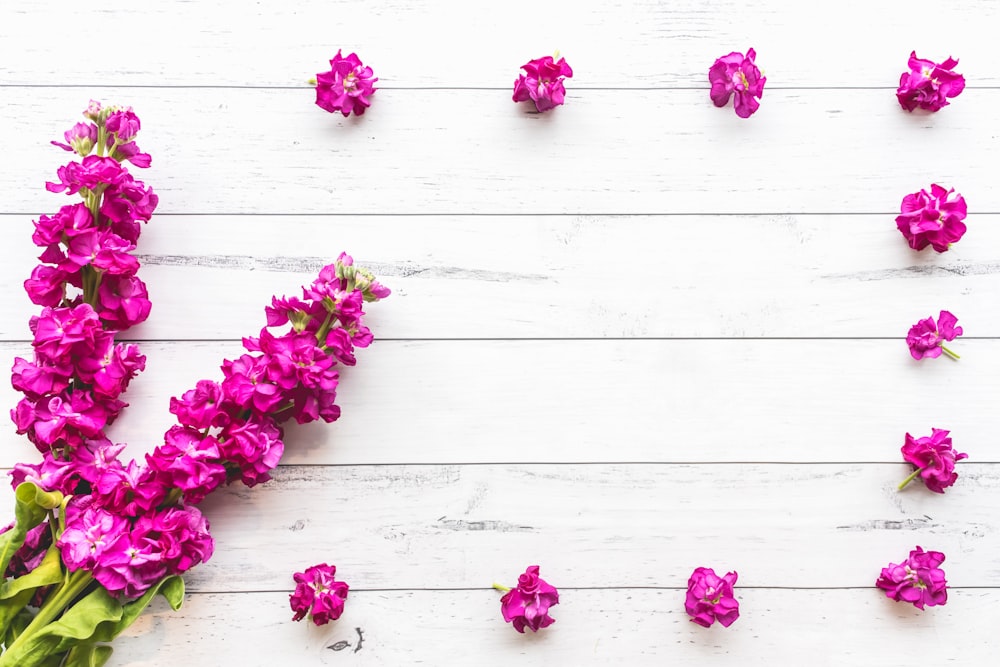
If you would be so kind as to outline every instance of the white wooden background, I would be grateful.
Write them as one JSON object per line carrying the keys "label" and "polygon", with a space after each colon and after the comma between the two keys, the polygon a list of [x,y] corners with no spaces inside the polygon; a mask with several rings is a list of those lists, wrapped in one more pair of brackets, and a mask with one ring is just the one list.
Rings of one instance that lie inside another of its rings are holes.
{"label": "white wooden background", "polygon": [[[240,350],[239,337],[259,329],[271,293],[293,293],[343,248],[376,271],[395,294],[368,310],[378,340],[343,377],[339,423],[289,429],[286,461],[266,488],[231,488],[205,503],[218,544],[215,559],[190,574],[187,604],[178,614],[158,605],[117,642],[112,665],[556,665],[601,664],[823,665],[986,664],[999,648],[994,620],[1000,597],[1000,477],[996,399],[1000,392],[1000,188],[996,188],[1000,71],[996,66],[997,3],[845,0],[833,3],[678,0],[470,2],[466,0],[54,1],[3,0],[0,4],[0,225],[0,351],[5,363],[29,351],[27,319],[34,310],[19,286],[34,264],[30,220],[65,203],[43,187],[67,155],[50,146],[91,98],[132,105],[144,121],[141,142],[155,165],[141,175],[162,197],[139,249],[155,310],[135,333],[149,359],[114,435],[141,456],[171,422],[166,403]],[[946,255],[910,252],[892,221],[902,196],[933,182],[956,187],[969,200],[969,234]],[[880,569],[918,544],[947,553],[949,604],[920,613],[872,588]],[[340,48],[357,52],[381,79],[368,114],[346,120],[320,111],[306,82]],[[945,497],[895,485],[909,472],[898,455],[904,433],[929,434],[931,427],[949,428],[969,460]],[[940,114],[906,114],[895,103],[894,88],[912,49],[927,58],[959,57],[968,89]],[[753,46],[768,80],[760,111],[747,122],[710,104],[706,73],[716,56]],[[502,622],[493,581],[511,582],[530,563],[562,592],[555,625],[536,636],[520,636]],[[323,629],[290,622],[291,572],[320,561],[333,562],[352,588],[344,617]],[[686,577],[699,564],[739,572],[740,621],[728,629],[690,624],[682,607]],[[559,48],[575,70],[565,106],[539,116],[509,101],[519,64]],[[910,324],[943,308],[956,312],[967,334],[953,345],[963,359],[913,362],[902,340]],[[33,449],[8,426],[0,436],[0,466],[35,458]],[[5,410],[18,398],[8,386],[0,392]]]}

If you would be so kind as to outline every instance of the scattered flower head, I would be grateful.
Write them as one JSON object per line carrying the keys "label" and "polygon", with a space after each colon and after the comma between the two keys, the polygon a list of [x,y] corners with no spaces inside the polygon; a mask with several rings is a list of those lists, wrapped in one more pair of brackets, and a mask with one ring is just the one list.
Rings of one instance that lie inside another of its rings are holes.
{"label": "scattered flower head", "polygon": [[697,567],[689,578],[685,604],[685,609],[691,617],[691,621],[708,628],[717,620],[723,627],[729,627],[739,616],[739,602],[735,599],[733,589],[738,577],[737,572],[730,572],[720,578],[711,568]]}
{"label": "scattered flower head", "polygon": [[881,575],[876,582],[877,587],[886,591],[886,596],[896,601],[910,602],[921,611],[926,606],[944,605],[947,600],[947,592],[945,574],[939,567],[945,559],[944,553],[932,551],[926,552],[918,545],[909,555],[908,559],[899,565],[891,563],[881,571]]}
{"label": "scattered flower head", "polygon": [[917,108],[935,112],[949,104],[948,98],[957,97],[965,88],[965,78],[953,71],[959,60],[950,58],[939,64],[930,61],[917,58],[914,50],[909,57],[908,64],[910,71],[902,73],[896,97],[903,109],[911,112]]}
{"label": "scattered flower head", "polygon": [[717,59],[709,71],[708,75],[711,86],[710,96],[715,106],[722,107],[727,104],[731,96],[735,96],[734,105],[737,115],[742,118],[749,118],[759,107],[759,99],[762,95],[766,77],[762,76],[754,61],[756,54],[754,49],[750,48],[745,56],[737,51]]}
{"label": "scattered flower head", "polygon": [[910,328],[907,337],[907,343],[913,358],[919,360],[925,357],[937,359],[943,352],[956,360],[960,357],[944,345],[945,341],[951,341],[964,333],[962,327],[955,326],[957,319],[950,311],[941,310],[936,324],[932,316],[919,321]]}
{"label": "scattered flower head", "polygon": [[523,634],[526,627],[535,632],[556,622],[548,613],[550,608],[559,602],[558,590],[539,577],[539,566],[535,565],[527,568],[524,574],[520,575],[516,587],[508,588],[494,583],[496,589],[506,591],[501,600],[501,610],[504,620],[513,624],[514,629]]}
{"label": "scattered flower head", "polygon": [[369,98],[376,90],[374,83],[379,80],[373,76],[373,71],[370,67],[364,66],[356,54],[352,53],[346,57],[342,57],[340,49],[330,62],[331,71],[316,74],[316,104],[329,113],[340,112],[346,118],[352,113],[361,116],[371,104]]}
{"label": "scattered flower head", "polygon": [[343,611],[349,588],[345,582],[335,580],[336,567],[322,563],[308,568],[303,572],[295,572],[293,577],[297,587],[290,596],[290,605],[294,613],[293,620],[299,621],[308,616],[317,627],[340,617]]}
{"label": "scattered flower head", "polygon": [[565,99],[564,79],[573,77],[572,70],[563,57],[556,61],[553,56],[547,56],[530,61],[520,68],[525,72],[514,82],[513,101],[520,102],[531,100],[538,112],[544,112],[563,104]]}
{"label": "scattered flower head", "polygon": [[904,460],[917,468],[899,487],[900,491],[911,481],[918,476],[922,479],[929,490],[938,493],[944,493],[944,489],[954,484],[958,476],[955,470],[955,462],[968,458],[968,454],[955,452],[949,431],[934,428],[930,437],[914,438],[908,432],[901,450]]}
{"label": "scattered flower head", "polygon": [[960,240],[967,230],[963,221],[967,214],[967,206],[963,197],[953,189],[947,190],[936,184],[932,184],[930,193],[923,189],[918,192],[906,195],[902,200],[901,213],[896,219],[897,227],[907,240],[909,246],[915,250],[921,250],[930,245],[935,251],[942,253],[948,250],[950,245]]}

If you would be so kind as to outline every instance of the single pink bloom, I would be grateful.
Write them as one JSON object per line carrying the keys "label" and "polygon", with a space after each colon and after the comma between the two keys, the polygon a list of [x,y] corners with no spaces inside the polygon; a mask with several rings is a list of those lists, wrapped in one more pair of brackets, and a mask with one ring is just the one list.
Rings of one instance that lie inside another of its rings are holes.
{"label": "single pink bloom", "polygon": [[376,91],[373,84],[379,79],[373,77],[373,70],[369,67],[364,66],[356,54],[352,53],[345,58],[338,49],[337,55],[330,61],[331,71],[316,74],[316,104],[328,112],[341,112],[345,118],[353,113],[361,116],[370,105],[369,97]]}
{"label": "single pink bloom", "polygon": [[300,621],[308,615],[315,625],[320,626],[340,617],[344,608],[344,601],[348,595],[349,586],[345,582],[335,580],[336,567],[322,563],[311,567],[300,573],[294,573],[293,578],[297,585],[290,597],[290,605],[294,613],[293,620]]}
{"label": "single pink bloom", "polygon": [[520,575],[516,587],[509,589],[501,599],[501,610],[504,620],[513,624],[514,629],[523,634],[526,627],[535,632],[550,625],[556,621],[548,613],[551,606],[558,604],[559,598],[557,589],[546,582],[539,577],[539,565],[528,566],[524,574]]}
{"label": "single pink bloom", "polygon": [[897,226],[912,249],[921,250],[930,245],[939,253],[947,251],[952,243],[959,241],[967,230],[963,221],[967,214],[967,206],[963,197],[952,189],[946,190],[938,184],[932,184],[930,194],[925,190],[906,195],[901,204],[901,215],[896,217]]}
{"label": "single pink bloom", "polygon": [[941,310],[936,324],[932,316],[919,321],[910,328],[906,340],[913,358],[919,360],[925,357],[936,358],[944,352],[956,360],[960,357],[942,344],[945,342],[953,340],[964,333],[962,327],[955,326],[957,319],[950,311]]}
{"label": "single pink bloom", "polygon": [[900,564],[891,563],[881,571],[881,575],[876,582],[877,587],[886,591],[886,596],[896,601],[909,602],[921,610],[926,606],[944,605],[947,600],[945,572],[938,567],[946,559],[943,553],[934,551],[926,552],[918,545],[910,554],[906,561]]}
{"label": "single pink bloom", "polygon": [[754,49],[750,47],[745,57],[742,53],[734,52],[717,59],[709,71],[708,75],[711,86],[710,96],[715,106],[722,107],[727,104],[731,96],[735,95],[734,102],[735,111],[740,118],[749,118],[759,107],[758,100],[762,95],[766,77],[762,76],[754,61],[756,54]]}
{"label": "single pink bloom", "polygon": [[902,73],[896,97],[903,109],[911,112],[917,108],[935,112],[949,104],[946,99],[956,97],[964,90],[965,81],[963,76],[953,71],[959,60],[950,58],[939,64],[930,61],[917,58],[914,50],[910,56],[908,63],[910,71]]}
{"label": "single pink bloom", "polygon": [[689,579],[685,605],[685,609],[691,617],[691,621],[705,627],[710,627],[716,620],[724,627],[729,627],[739,616],[739,604],[734,596],[733,589],[738,577],[737,572],[730,572],[720,578],[711,568],[697,567]]}
{"label": "single pink bloom", "polygon": [[544,112],[563,104],[565,99],[565,88],[563,82],[565,78],[571,78],[573,74],[571,67],[566,63],[565,58],[560,58],[557,63],[552,56],[546,56],[541,58],[530,61],[520,68],[525,72],[514,82],[513,101],[520,102],[532,100],[538,112]]}
{"label": "single pink bloom", "polygon": [[944,493],[944,489],[954,484],[958,476],[955,470],[955,462],[968,458],[968,454],[955,452],[948,431],[934,428],[931,436],[915,439],[908,432],[901,450],[904,460],[915,466],[917,470],[899,486],[900,491],[913,479],[918,476],[922,479],[929,490],[938,493]]}

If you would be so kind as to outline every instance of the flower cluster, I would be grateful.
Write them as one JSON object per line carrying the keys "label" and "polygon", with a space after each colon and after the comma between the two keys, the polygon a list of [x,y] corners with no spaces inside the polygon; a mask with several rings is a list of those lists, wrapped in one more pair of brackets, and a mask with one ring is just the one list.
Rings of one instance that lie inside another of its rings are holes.
{"label": "flower cluster", "polygon": [[762,76],[754,61],[756,54],[754,49],[750,47],[745,56],[737,51],[717,59],[709,70],[708,77],[711,84],[710,96],[716,107],[724,107],[728,102],[730,97],[734,97],[734,105],[737,116],[748,119],[759,107],[759,99],[762,95],[766,77]]}
{"label": "flower cluster", "polygon": [[691,621],[705,627],[710,627],[716,620],[724,627],[729,627],[739,616],[739,603],[734,596],[733,589],[738,577],[737,572],[730,572],[720,578],[711,568],[697,567],[689,578],[685,604],[685,609],[691,617]]}
{"label": "flower cluster", "polygon": [[558,590],[539,577],[539,565],[528,566],[524,573],[519,576],[517,585],[512,589],[494,583],[494,587],[505,592],[501,599],[501,610],[504,620],[511,623],[516,631],[523,634],[526,627],[535,632],[556,622],[548,613],[550,608],[559,603]]}
{"label": "flower cluster", "polygon": [[960,357],[944,345],[944,342],[951,341],[963,334],[963,328],[956,326],[958,318],[948,311],[942,310],[936,323],[933,316],[919,321],[910,328],[906,340],[912,357],[917,360],[925,358],[937,358],[944,353],[956,360]]}
{"label": "flower cluster", "polygon": [[335,580],[336,567],[322,563],[308,568],[303,572],[292,575],[297,586],[290,596],[290,604],[294,613],[293,620],[300,621],[308,615],[315,625],[320,626],[339,618],[343,612],[344,604],[348,594],[349,587],[345,582]]}
{"label": "flower cluster", "polygon": [[573,71],[562,57],[557,62],[553,56],[545,56],[538,59],[531,60],[520,68],[524,71],[514,83],[513,102],[522,102],[531,100],[538,112],[544,112],[563,104],[565,99],[564,79],[573,77]]}
{"label": "flower cluster", "polygon": [[[104,432],[127,404],[120,398],[146,361],[136,345],[116,342],[116,335],[146,319],[151,308],[133,254],[142,224],[149,221],[158,201],[155,193],[129,174],[123,162],[148,167],[151,159],[134,144],[141,122],[131,109],[106,108],[93,101],[84,115],[91,123],[77,123],[57,145],[83,157],[61,168],[49,191],[80,195],[83,201],[35,221],[34,241],[45,249],[25,288],[42,313],[31,318],[33,359],[15,359],[11,384],[25,396],[10,413],[19,433],[25,434],[42,454],[41,462],[19,464],[10,472],[18,505],[17,520],[0,533],[0,570],[21,594],[0,599],[0,617],[38,619],[3,648],[0,664],[21,664],[27,654],[42,663],[29,635],[48,631],[43,620],[53,620],[94,595],[104,596],[100,606],[88,608],[93,626],[122,619],[126,605],[140,610],[160,591],[176,609],[184,593],[180,575],[213,556],[214,546],[208,522],[196,505],[221,484],[241,481],[250,486],[266,481],[283,454],[282,423],[337,420],[338,365],[355,365],[355,349],[368,346],[374,337],[364,323],[363,304],[385,298],[391,292],[344,253],[323,269],[299,298],[273,298],[261,334],[243,339],[246,354],[222,364],[222,381],[203,380],[169,404],[179,423],[168,430],[162,444],[140,462],[119,459],[126,445],[111,442]],[[69,644],[53,645],[52,664],[63,664]],[[99,649],[92,642],[72,664],[95,658]]]}
{"label": "flower cluster", "polygon": [[900,564],[890,563],[888,567],[882,569],[880,577],[876,580],[876,586],[886,591],[886,596],[896,601],[910,602],[922,610],[926,606],[944,605],[947,600],[947,592],[945,574],[939,566],[945,559],[944,553],[933,551],[926,552],[918,545],[909,555],[906,561]]}
{"label": "flower cluster", "polygon": [[930,437],[914,438],[908,432],[901,450],[904,460],[916,467],[915,471],[898,486],[901,491],[910,481],[919,476],[929,490],[938,493],[944,493],[944,489],[953,485],[959,477],[955,471],[956,462],[968,458],[967,454],[957,452],[954,448],[948,430],[934,428]]}
{"label": "flower cluster", "polygon": [[340,112],[347,118],[351,113],[362,115],[371,103],[369,98],[376,90],[374,83],[379,80],[373,76],[373,69],[364,65],[354,52],[344,58],[339,50],[330,63],[330,71],[316,74],[316,104],[329,113]]}
{"label": "flower cluster", "polygon": [[902,74],[897,92],[897,98],[902,108],[911,112],[918,108],[933,112],[937,111],[949,104],[948,98],[957,97],[965,88],[965,78],[953,71],[959,60],[950,58],[939,64],[930,61],[917,58],[915,51],[910,54],[908,62],[909,71]]}
{"label": "flower cluster", "polygon": [[935,251],[942,253],[948,250],[950,245],[960,240],[965,233],[967,228],[963,221],[967,214],[967,206],[964,198],[953,189],[947,190],[936,184],[932,184],[930,193],[924,190],[904,196],[901,206],[901,215],[897,216],[896,221],[899,230],[907,240],[909,246],[915,250],[921,250],[930,245]]}

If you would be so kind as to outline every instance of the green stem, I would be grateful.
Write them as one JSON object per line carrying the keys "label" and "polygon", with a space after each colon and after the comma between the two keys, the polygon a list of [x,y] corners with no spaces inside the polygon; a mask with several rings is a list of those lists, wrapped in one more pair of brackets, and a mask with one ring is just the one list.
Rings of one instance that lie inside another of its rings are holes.
{"label": "green stem", "polygon": [[901,491],[922,472],[923,468],[918,468],[904,480],[901,482],[897,488],[898,491]]}
{"label": "green stem", "polygon": [[330,310],[320,329],[316,332],[316,337],[318,345],[325,348],[325,339],[330,329],[334,314],[332,310]]}
{"label": "green stem", "polygon": [[944,345],[940,345],[941,350],[950,357],[955,360],[959,360],[961,356],[957,354]]}
{"label": "green stem", "polygon": [[16,640],[6,647],[5,654],[11,652],[20,644],[26,641],[35,633],[41,630],[60,615],[84,590],[88,585],[94,581],[92,574],[87,570],[81,569],[70,574],[64,583],[54,590],[44,602],[34,618]]}
{"label": "green stem", "polygon": [[502,592],[507,592],[511,590],[510,588],[494,582],[492,586],[495,589]]}

